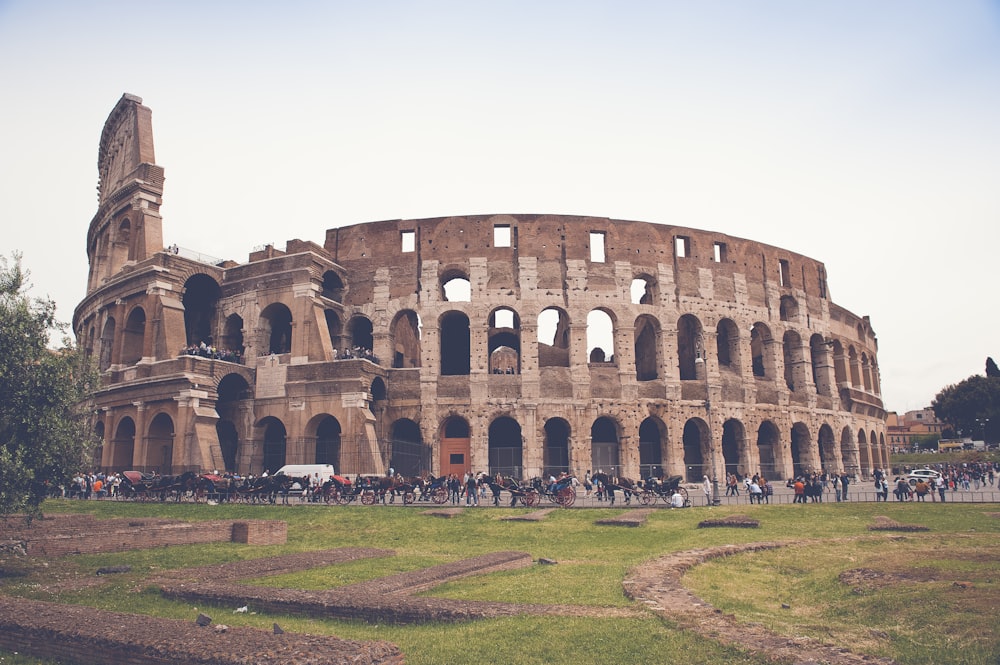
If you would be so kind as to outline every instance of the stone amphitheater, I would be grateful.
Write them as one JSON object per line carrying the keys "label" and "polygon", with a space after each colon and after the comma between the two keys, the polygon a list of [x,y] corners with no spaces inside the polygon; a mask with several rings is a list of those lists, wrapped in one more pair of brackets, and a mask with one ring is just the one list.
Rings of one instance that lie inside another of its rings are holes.
{"label": "stone amphitheater", "polygon": [[106,470],[264,472],[288,464],[330,464],[344,474],[489,472],[522,477],[601,469],[625,476],[680,475],[689,481],[758,472],[773,480],[821,469],[865,476],[888,463],[875,334],[869,319],[833,303],[823,262],[777,247],[709,231],[673,225],[582,216],[506,214],[381,221],[329,229],[320,242],[292,239],[281,249],[268,245],[251,252],[246,263],[217,259],[167,242],[160,211],[164,193],[164,169],[155,162],[151,110],[135,95],[124,94],[106,121],[98,148],[99,206],[87,232],[88,285],[72,321],[79,345],[97,359],[102,385],[93,395],[94,466]]}

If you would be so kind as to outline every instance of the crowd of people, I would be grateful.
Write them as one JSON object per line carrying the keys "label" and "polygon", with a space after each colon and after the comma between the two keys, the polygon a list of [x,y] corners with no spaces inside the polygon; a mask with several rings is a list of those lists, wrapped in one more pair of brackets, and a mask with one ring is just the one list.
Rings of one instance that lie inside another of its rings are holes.
{"label": "crowd of people", "polygon": [[201,343],[189,345],[182,350],[182,354],[189,355],[235,363],[242,363],[242,358],[241,351],[235,350],[221,349],[205,343],[203,340]]}
{"label": "crowd of people", "polygon": [[334,350],[334,360],[365,359],[376,364],[380,364],[379,358],[374,353],[372,349],[358,345],[351,347],[346,347],[341,351]]}

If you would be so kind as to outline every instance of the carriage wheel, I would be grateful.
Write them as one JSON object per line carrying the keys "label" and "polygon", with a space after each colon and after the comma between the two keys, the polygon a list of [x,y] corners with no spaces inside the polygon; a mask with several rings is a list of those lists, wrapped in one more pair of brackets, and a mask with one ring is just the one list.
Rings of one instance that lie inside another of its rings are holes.
{"label": "carriage wheel", "polygon": [[647,506],[656,502],[656,497],[655,493],[651,490],[644,490],[640,496],[640,500],[643,506]]}
{"label": "carriage wheel", "polygon": [[561,507],[568,508],[575,504],[576,498],[576,491],[571,487],[567,487],[558,491],[556,499]]}
{"label": "carriage wheel", "polygon": [[444,487],[440,487],[433,491],[432,499],[434,503],[440,505],[446,503],[448,499],[448,492]]}
{"label": "carriage wheel", "polygon": [[371,505],[375,504],[376,500],[376,496],[373,490],[366,490],[362,492],[361,499],[362,504],[367,505]]}
{"label": "carriage wheel", "polygon": [[403,494],[403,501],[404,505],[409,505],[415,502],[416,498],[415,492],[411,491],[405,491]]}
{"label": "carriage wheel", "polygon": [[339,490],[335,490],[333,494],[333,500],[336,504],[341,505],[346,505],[350,502],[352,497],[344,492]]}
{"label": "carriage wheel", "polygon": [[521,499],[525,506],[533,508],[537,506],[540,501],[540,497],[537,491],[532,489],[530,490],[526,490]]}

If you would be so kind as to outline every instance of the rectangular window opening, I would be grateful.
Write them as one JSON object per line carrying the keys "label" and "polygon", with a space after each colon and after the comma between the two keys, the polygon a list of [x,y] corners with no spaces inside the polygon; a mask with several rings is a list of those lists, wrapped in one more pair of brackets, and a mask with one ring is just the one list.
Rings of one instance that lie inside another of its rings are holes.
{"label": "rectangular window opening", "polygon": [[415,231],[410,230],[401,232],[401,251],[404,253],[415,252]]}
{"label": "rectangular window opening", "polygon": [[713,257],[715,262],[719,263],[723,263],[727,261],[727,248],[725,243],[715,242],[714,245],[714,253]]}
{"label": "rectangular window opening", "polygon": [[605,262],[605,232],[592,231],[590,234],[590,262],[601,263]]}
{"label": "rectangular window opening", "polygon": [[511,227],[508,225],[494,225],[494,247],[511,247]]}
{"label": "rectangular window opening", "polygon": [[790,286],[790,265],[788,260],[780,259],[779,262],[780,272],[779,276],[780,280],[780,285],[784,287],[786,286]]}
{"label": "rectangular window opening", "polygon": [[683,236],[675,236],[674,242],[675,246],[675,256],[678,258],[685,258],[690,256],[690,238]]}

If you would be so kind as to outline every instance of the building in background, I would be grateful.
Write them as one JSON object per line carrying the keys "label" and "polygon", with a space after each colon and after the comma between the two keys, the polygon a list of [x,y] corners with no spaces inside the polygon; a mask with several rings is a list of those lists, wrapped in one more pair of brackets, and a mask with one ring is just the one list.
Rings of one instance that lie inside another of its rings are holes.
{"label": "building in background", "polygon": [[187,470],[273,471],[286,463],[330,463],[341,473],[383,474],[389,466],[406,475],[478,471],[525,477],[568,471],[602,470],[632,477],[674,473],[690,480],[761,471],[772,480],[822,469],[868,476],[873,468],[888,466],[886,414],[881,398],[876,338],[870,322],[832,302],[823,263],[775,246],[692,228],[596,217],[504,214],[374,222],[327,230],[321,243],[297,240],[253,251],[246,262],[220,261],[164,242],[162,204],[165,172],[155,162],[150,109],[126,93],[106,121],[99,148],[99,206],[87,233],[88,289],[72,320],[78,343],[99,363],[103,385],[92,395],[95,431],[104,444],[94,454],[99,467],[178,473]]}

